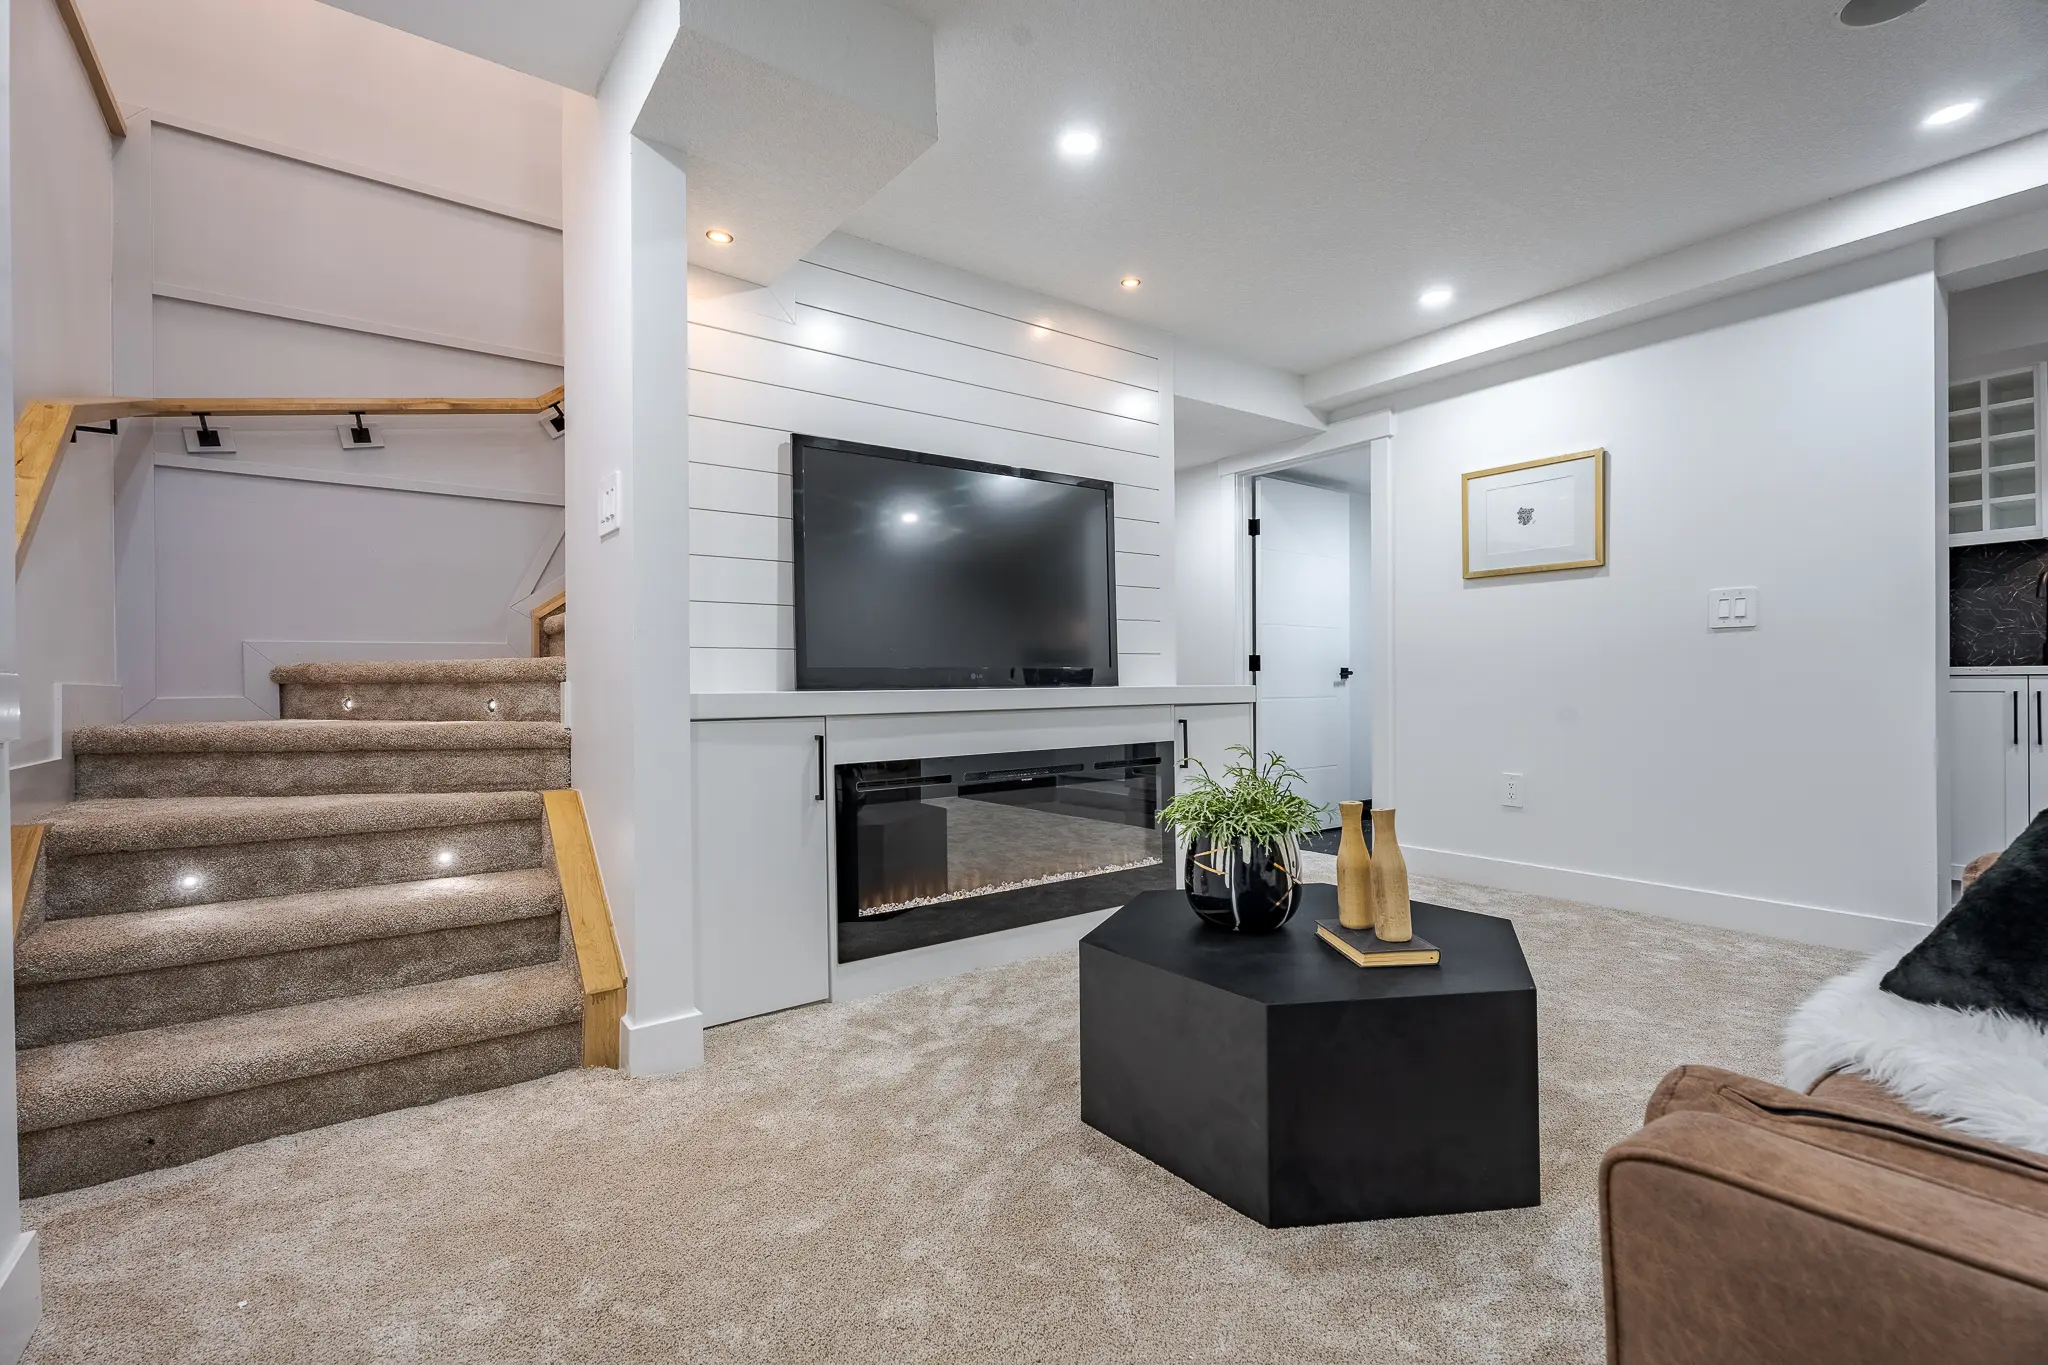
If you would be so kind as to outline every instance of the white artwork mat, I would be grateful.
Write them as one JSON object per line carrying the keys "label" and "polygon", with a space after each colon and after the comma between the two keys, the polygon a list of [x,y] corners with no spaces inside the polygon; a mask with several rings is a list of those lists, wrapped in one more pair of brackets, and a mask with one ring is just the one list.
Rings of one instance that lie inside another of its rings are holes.
{"label": "white artwork mat", "polygon": [[1604,560],[1600,479],[1603,451],[1569,459],[1468,477],[1465,481],[1466,576],[1470,577],[1554,568],[1592,566]]}

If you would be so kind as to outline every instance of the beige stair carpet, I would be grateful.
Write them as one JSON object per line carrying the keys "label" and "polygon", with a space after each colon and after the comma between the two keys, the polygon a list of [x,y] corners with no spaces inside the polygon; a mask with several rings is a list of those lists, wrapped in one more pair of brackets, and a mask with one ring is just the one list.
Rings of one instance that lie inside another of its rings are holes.
{"label": "beige stair carpet", "polygon": [[74,1188],[200,1158],[243,1143],[545,1075],[581,1064],[583,992],[567,936],[539,792],[568,785],[570,736],[559,720],[560,660],[295,666],[279,684],[287,705],[319,705],[323,687],[340,693],[341,718],[88,728],[75,735],[77,802],[52,814],[25,906],[16,955],[16,1028],[21,1188],[31,1194]]}
{"label": "beige stair carpet", "polygon": [[565,659],[553,658],[434,661],[306,663],[273,667],[270,679],[279,686],[282,717],[289,719],[428,721],[560,721],[560,687],[567,677]]}
{"label": "beige stair carpet", "polygon": [[[889,1365],[1221,1361],[1597,1365],[1603,1357],[1596,1176],[1605,1147],[1637,1128],[1649,1091],[1670,1066],[1692,1060],[1772,1075],[1782,1021],[1813,988],[1853,960],[1848,954],[1416,877],[1418,897],[1513,917],[1539,987],[1543,1203],[1535,1209],[1282,1231],[1260,1227],[1078,1121],[1076,957],[1070,952],[843,1005],[814,1006],[710,1031],[704,1069],[657,1082],[586,1070],[244,1147],[195,1164],[26,1204],[42,1243],[44,1323],[26,1358],[35,1365],[175,1361],[206,1365],[333,1362],[885,1362]],[[1331,858],[1303,859],[1327,880]]]}
{"label": "beige stair carpet", "polygon": [[542,619],[541,627],[544,657],[560,658],[566,655],[566,608]]}

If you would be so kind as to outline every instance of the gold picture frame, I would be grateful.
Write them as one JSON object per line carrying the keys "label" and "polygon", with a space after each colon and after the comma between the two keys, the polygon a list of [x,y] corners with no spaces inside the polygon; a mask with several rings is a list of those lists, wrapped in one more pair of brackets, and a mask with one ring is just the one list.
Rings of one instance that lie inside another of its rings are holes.
{"label": "gold picture frame", "polygon": [[[1461,484],[1462,556],[1463,577],[1468,580],[1605,566],[1606,548],[1606,449],[1597,448],[1464,473]],[[1550,521],[1562,519],[1573,534],[1569,542],[1532,541],[1524,546],[1495,546],[1484,522],[1479,557],[1475,560],[1473,530],[1475,484],[1481,497],[1543,486],[1543,496],[1529,498],[1530,505],[1513,509],[1519,527],[1534,525],[1541,507],[1551,513]],[[1584,466],[1561,479],[1555,476],[1512,477],[1574,464]],[[1544,560],[1540,556],[1562,550],[1566,558]],[[1590,526],[1580,527],[1581,512]],[[1570,480],[1570,488],[1556,487]]]}

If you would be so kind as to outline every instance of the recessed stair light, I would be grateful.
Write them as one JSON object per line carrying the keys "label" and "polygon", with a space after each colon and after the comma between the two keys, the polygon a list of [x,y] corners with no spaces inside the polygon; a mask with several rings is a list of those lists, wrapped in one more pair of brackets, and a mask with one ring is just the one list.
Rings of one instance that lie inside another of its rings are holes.
{"label": "recessed stair light", "polygon": [[1099,134],[1089,128],[1073,127],[1062,132],[1056,143],[1060,155],[1071,160],[1084,160],[1092,157],[1100,150],[1101,140]]}
{"label": "recessed stair light", "polygon": [[730,245],[735,240],[733,234],[722,229],[710,229],[705,234],[706,238],[714,244],[723,245]]}
{"label": "recessed stair light", "polygon": [[436,855],[436,863],[443,867],[452,866],[456,859],[456,855],[453,849],[442,849]]}
{"label": "recessed stair light", "polygon": [[1968,119],[1980,110],[1983,104],[1982,99],[1971,99],[1948,104],[1936,109],[1922,120],[1922,127],[1945,127]]}
{"label": "recessed stair light", "polygon": [[179,886],[181,890],[190,891],[198,889],[203,880],[200,874],[193,872],[188,872],[179,878]]}
{"label": "recessed stair light", "polygon": [[1866,27],[1887,23],[1921,7],[1928,0],[1848,0],[1839,13],[1839,22],[1848,27]]}
{"label": "recessed stair light", "polygon": [[1135,276],[1125,276],[1120,281],[1120,287],[1128,291],[1140,288],[1143,280]]}
{"label": "recessed stair light", "polygon": [[1418,303],[1422,308],[1434,311],[1446,307],[1453,301],[1455,294],[1453,289],[1446,285],[1438,285],[1425,289],[1418,297]]}

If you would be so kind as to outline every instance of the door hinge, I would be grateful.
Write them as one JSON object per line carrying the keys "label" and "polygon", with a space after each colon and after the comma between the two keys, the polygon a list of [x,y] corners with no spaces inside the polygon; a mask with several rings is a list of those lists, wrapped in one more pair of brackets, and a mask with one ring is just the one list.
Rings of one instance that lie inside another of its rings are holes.
{"label": "door hinge", "polygon": [[1247,525],[1247,534],[1251,537],[1256,537],[1260,535],[1261,531],[1261,523],[1260,519],[1256,517],[1248,518]]}
{"label": "door hinge", "polygon": [[1248,660],[1249,670],[1254,673],[1261,671],[1261,656],[1255,653],[1250,655]]}

